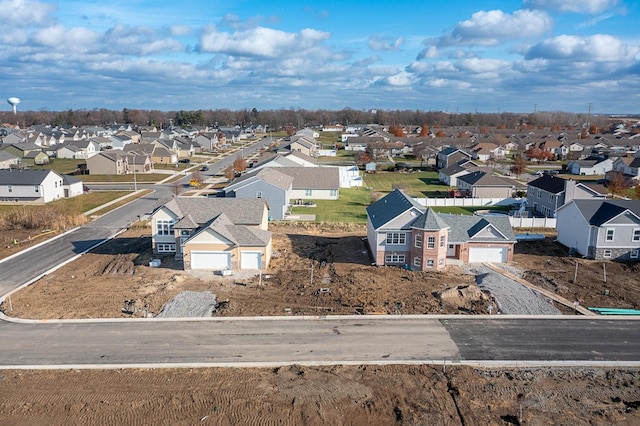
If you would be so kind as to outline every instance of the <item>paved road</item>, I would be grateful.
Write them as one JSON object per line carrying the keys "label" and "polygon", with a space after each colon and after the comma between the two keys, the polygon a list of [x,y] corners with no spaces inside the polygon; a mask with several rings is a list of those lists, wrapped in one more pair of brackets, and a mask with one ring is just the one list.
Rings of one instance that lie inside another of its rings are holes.
{"label": "paved road", "polygon": [[455,318],[413,317],[382,318],[373,316],[327,319],[285,319],[172,321],[138,320],[123,322],[53,322],[34,324],[0,322],[0,335],[4,336],[0,349],[0,366],[85,366],[160,365],[171,366],[179,364],[206,365],[255,365],[269,363],[280,365],[296,363],[316,364],[365,363],[411,363],[477,361],[516,361],[524,365],[529,361],[610,361],[628,365],[640,365],[640,327],[633,321],[559,319],[524,319],[464,317]]}

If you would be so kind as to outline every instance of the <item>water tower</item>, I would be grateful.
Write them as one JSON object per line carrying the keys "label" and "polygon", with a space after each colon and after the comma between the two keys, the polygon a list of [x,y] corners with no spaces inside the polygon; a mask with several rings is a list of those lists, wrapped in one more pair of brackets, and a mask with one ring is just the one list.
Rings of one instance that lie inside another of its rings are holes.
{"label": "water tower", "polygon": [[20,102],[20,99],[16,97],[11,97],[7,99],[7,102],[11,105],[13,109],[14,115],[17,114],[17,106]]}

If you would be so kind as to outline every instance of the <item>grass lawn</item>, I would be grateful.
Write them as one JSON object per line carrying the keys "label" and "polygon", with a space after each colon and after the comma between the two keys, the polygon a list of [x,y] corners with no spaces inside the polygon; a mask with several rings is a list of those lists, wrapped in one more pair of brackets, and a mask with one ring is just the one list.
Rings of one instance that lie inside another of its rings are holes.
{"label": "grass lawn", "polygon": [[46,204],[12,204],[0,205],[0,214],[18,208],[38,209],[44,206],[51,206],[56,207],[71,214],[81,214],[91,210],[99,206],[131,193],[131,191],[93,191],[76,197],[54,201]]}
{"label": "grass lawn", "polygon": [[335,201],[329,200],[315,200],[316,207],[293,207],[292,214],[316,214],[316,222],[333,222],[356,223],[366,223],[367,218],[365,209],[371,203],[371,192],[363,188],[350,188],[348,189],[340,189],[339,194],[339,200]]}
{"label": "grass lawn", "polygon": [[444,197],[449,187],[443,184],[438,181],[439,173],[432,171],[426,171],[410,173],[388,172],[383,171],[372,174],[366,174],[364,177],[365,186],[370,188],[375,191],[387,193],[392,191],[396,187],[402,188],[409,196],[421,198],[428,197]]}
{"label": "grass lawn", "polygon": [[43,169],[50,169],[55,171],[61,174],[69,174],[74,172],[79,164],[86,164],[86,160],[65,159],[53,158],[55,159],[50,159],[50,163],[46,165],[38,165],[30,167],[30,169],[42,170]]}
{"label": "grass lawn", "polygon": [[[124,175],[82,175],[77,177],[84,182],[120,183],[133,183],[133,174],[126,174]],[[153,173],[137,173],[136,176],[137,183],[153,183],[158,182],[171,176],[167,174]]]}

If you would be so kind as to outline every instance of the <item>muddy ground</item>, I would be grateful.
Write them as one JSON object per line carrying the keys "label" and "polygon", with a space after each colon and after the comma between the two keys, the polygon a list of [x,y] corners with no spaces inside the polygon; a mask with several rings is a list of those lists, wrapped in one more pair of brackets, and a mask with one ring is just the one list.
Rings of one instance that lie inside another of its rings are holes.
{"label": "muddy ground", "polygon": [[[640,424],[640,369],[605,369],[563,368],[499,370],[444,366],[388,366],[285,367],[273,369],[148,369],[37,371],[0,371],[0,424],[150,424],[183,425],[204,424],[229,425],[235,424],[428,425],[583,425]],[[216,316],[381,313],[484,313],[490,299],[475,287],[472,277],[453,267],[442,273],[417,273],[394,268],[372,267],[365,249],[363,227],[281,226],[273,227],[275,258],[262,280],[238,275],[227,278],[204,273],[189,275],[167,257],[159,268],[150,268],[150,237],[147,229],[134,229],[12,296],[13,312],[2,306],[9,315],[28,318],[73,318],[128,317],[157,313],[165,303],[182,290],[209,290],[225,301]],[[550,237],[542,242],[517,244],[514,262],[532,282],[570,298],[577,297],[583,305],[637,307],[639,300],[637,266],[606,262],[607,283],[603,283],[603,262],[572,258]],[[137,309],[133,314],[123,312],[124,300],[131,300]],[[576,261],[578,265],[577,279],[573,282]]]}
{"label": "muddy ground", "polygon": [[[157,314],[166,303],[182,290],[211,291],[222,302],[215,316],[353,314],[486,314],[488,304],[496,307],[490,296],[481,292],[475,284],[474,277],[453,266],[442,272],[414,272],[396,268],[371,266],[364,238],[365,230],[363,225],[333,225],[320,227],[313,225],[280,224],[272,226],[274,255],[269,269],[261,276],[247,276],[241,272],[229,278],[202,272],[187,273],[181,269],[181,265],[170,257],[164,257],[160,268],[148,267],[152,257],[149,230],[144,228],[133,229],[12,296],[12,312],[6,304],[1,307],[9,316],[51,319],[125,317]],[[551,234],[545,241],[517,243],[513,264],[524,272],[524,277],[534,284],[555,292],[570,300],[577,300],[584,306],[638,308],[640,304],[639,264],[630,265],[607,261],[592,261],[569,256],[566,249],[553,241]],[[558,306],[569,315],[573,310]],[[126,300],[130,302],[128,311],[124,310]],[[575,276],[576,262],[579,270]]]}
{"label": "muddy ground", "polygon": [[270,369],[219,369],[19,371],[0,371],[0,423],[5,424],[57,424],[250,425],[269,424],[290,425],[640,425],[640,379],[637,370],[583,369],[518,369],[507,371],[476,369],[469,367],[413,366],[381,366],[285,367]]}

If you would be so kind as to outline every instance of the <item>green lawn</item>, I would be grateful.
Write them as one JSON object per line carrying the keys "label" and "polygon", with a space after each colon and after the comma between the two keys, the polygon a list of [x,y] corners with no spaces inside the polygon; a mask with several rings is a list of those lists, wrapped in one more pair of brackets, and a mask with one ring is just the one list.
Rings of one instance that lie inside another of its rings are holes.
{"label": "green lawn", "polygon": [[66,159],[62,159],[54,158],[55,159],[50,159],[50,163],[46,165],[38,165],[30,167],[30,169],[35,169],[39,170],[46,169],[50,169],[55,171],[61,174],[69,174],[74,172],[79,164],[86,164],[85,160]]}
{"label": "green lawn", "polygon": [[379,172],[372,174],[365,174],[364,179],[365,187],[369,187],[374,191],[387,193],[392,191],[396,187],[401,187],[409,196],[421,198],[428,197],[444,197],[449,187],[443,184],[438,181],[438,173],[433,171],[423,171],[421,172],[408,173],[390,172]]}
{"label": "green lawn", "polygon": [[18,208],[38,209],[44,206],[51,206],[56,207],[71,214],[79,214],[84,213],[104,204],[131,193],[131,191],[94,191],[75,197],[51,202],[45,205],[13,204],[0,205],[0,214]]}
{"label": "green lawn", "polygon": [[315,201],[317,207],[294,207],[291,214],[316,214],[316,222],[332,222],[355,223],[366,223],[367,218],[365,209],[371,202],[371,192],[363,188],[352,188],[348,189],[339,189],[339,201],[323,200],[319,200]]}
{"label": "green lawn", "polygon": [[[126,174],[124,175],[80,175],[76,177],[84,182],[118,183],[133,183],[134,174]],[[167,174],[152,173],[136,173],[136,179],[137,183],[156,183],[171,176]]]}

